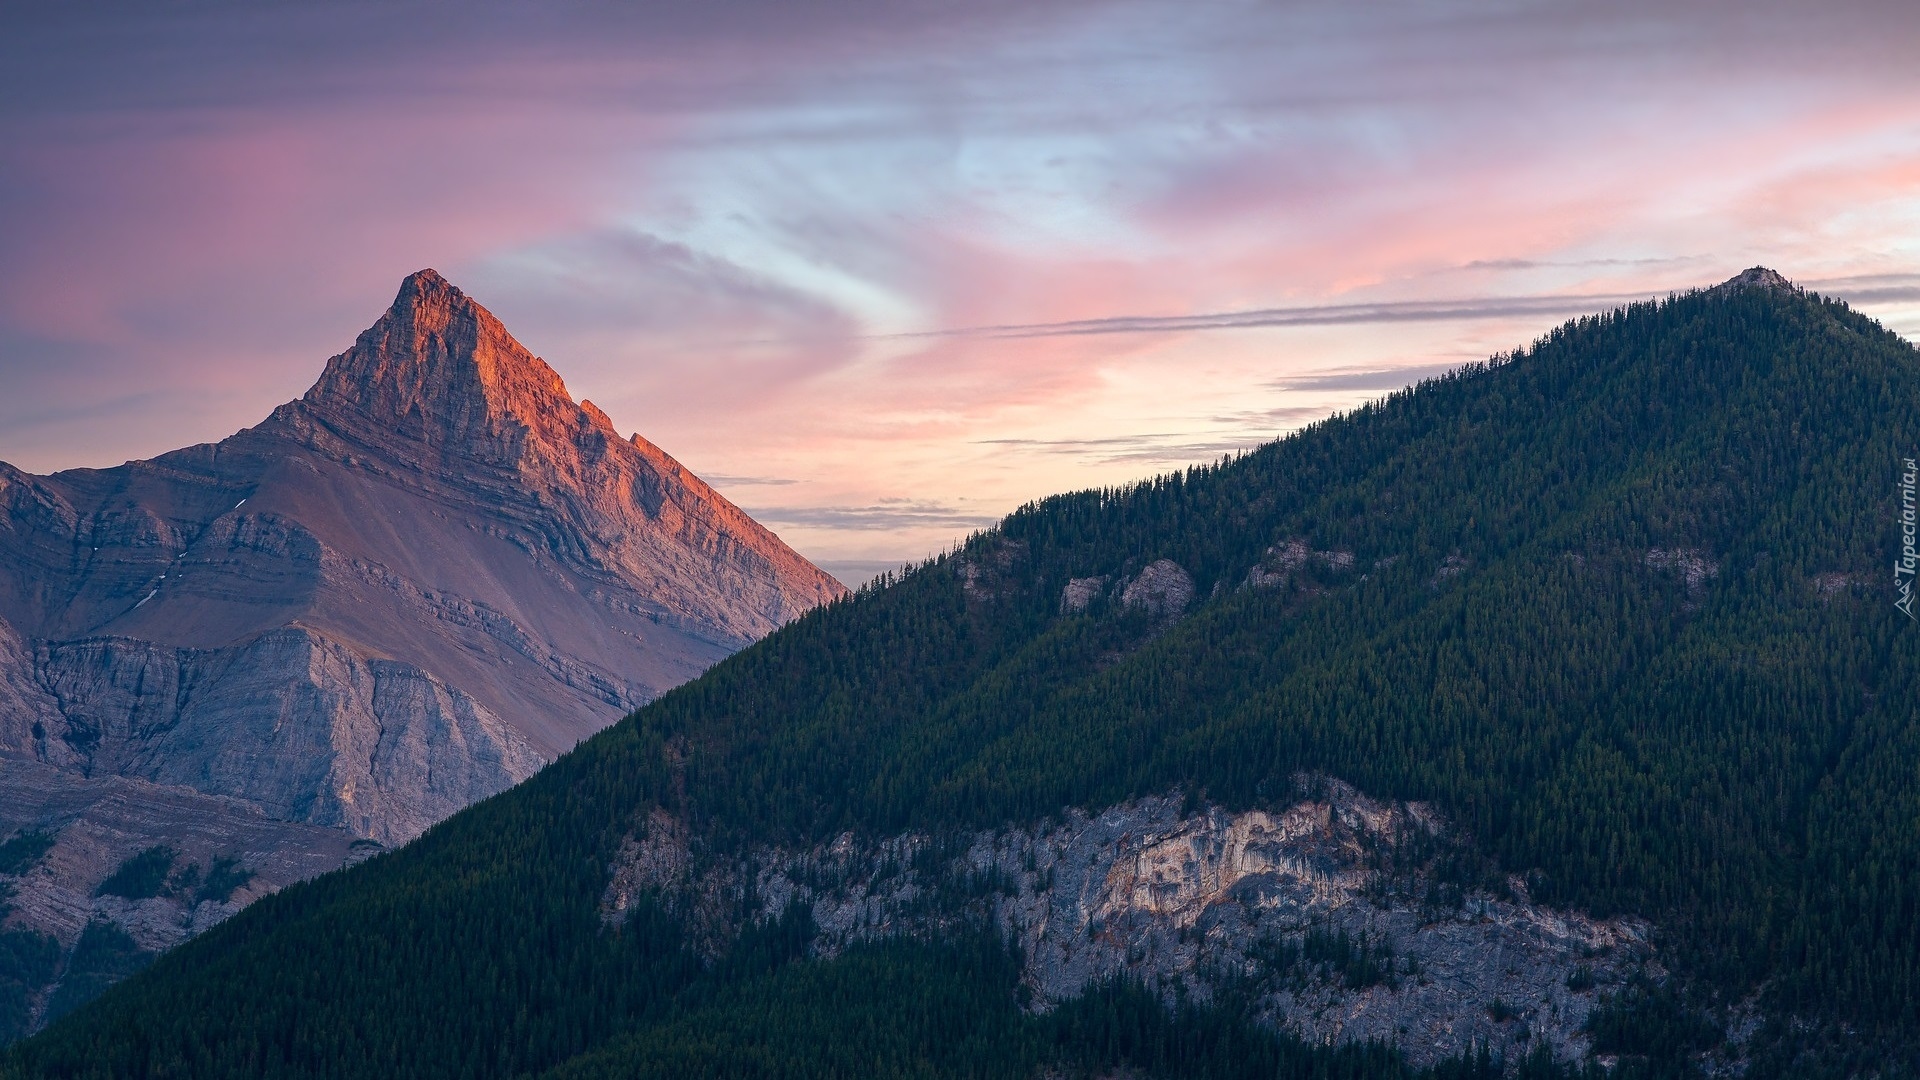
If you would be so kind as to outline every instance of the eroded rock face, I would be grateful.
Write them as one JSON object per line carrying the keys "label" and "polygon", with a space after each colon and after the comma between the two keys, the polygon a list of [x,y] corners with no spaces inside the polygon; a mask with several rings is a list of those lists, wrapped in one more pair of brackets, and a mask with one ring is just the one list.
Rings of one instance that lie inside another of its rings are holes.
{"label": "eroded rock face", "polygon": [[336,827],[388,845],[404,842],[463,806],[504,789],[538,769],[544,759],[516,729],[463,693],[410,664],[364,657],[340,643],[300,628],[264,632],[243,646],[217,650],[180,649],[115,637],[40,646],[35,673],[59,707],[35,747],[59,748],[86,775],[114,775],[244,799],[277,820]]}
{"label": "eroded rock face", "polygon": [[1187,571],[1171,560],[1161,559],[1148,565],[1135,577],[1127,582],[1121,592],[1121,601],[1124,606],[1144,610],[1163,619],[1174,619],[1184,612],[1195,596],[1195,584]]}
{"label": "eroded rock face", "polygon": [[[108,804],[30,800],[48,768],[82,788],[119,779],[150,795],[142,826],[91,843],[87,859],[49,856],[54,873],[24,880],[7,926],[73,937],[44,890],[87,896],[134,849],[194,830],[195,798],[225,799],[288,829],[268,834],[334,854],[326,866],[293,859],[303,874],[336,865],[355,839],[390,845],[527,776],[560,752],[738,648],[845,590],[648,441],[620,436],[600,409],[571,399],[557,373],[514,340],[493,316],[431,270],[407,278],[391,308],[298,399],[231,438],[108,469],[30,476],[0,462],[0,806],[38,804],[45,814],[12,826],[81,837]],[[261,841],[246,856],[262,866],[287,856]],[[119,914],[145,926],[137,905]],[[199,915],[166,916],[192,928]]]}
{"label": "eroded rock face", "polygon": [[1597,920],[1532,904],[1517,880],[1501,892],[1453,888],[1422,871],[1388,873],[1394,851],[1427,850],[1447,839],[1444,825],[1422,804],[1385,805],[1329,780],[1319,795],[1276,810],[1184,809],[1178,797],[1143,799],[1051,824],[979,833],[956,842],[913,833],[864,843],[849,835],[811,852],[761,851],[744,860],[704,861],[683,825],[657,812],[621,850],[603,903],[608,920],[617,920],[639,896],[652,892],[687,921],[696,942],[713,954],[724,950],[741,898],[757,899],[759,918],[773,918],[795,901],[809,907],[818,928],[815,953],[829,956],[854,941],[900,935],[933,935],[970,922],[993,925],[1019,942],[1037,1008],[1048,1008],[1115,974],[1205,997],[1230,984],[1254,992],[1263,1019],[1315,1042],[1396,1041],[1416,1063],[1429,1063],[1479,1044],[1503,1048],[1517,1058],[1544,1041],[1562,1061],[1587,1054],[1582,1027],[1599,994],[1618,987],[1652,958],[1646,923],[1632,919]]}

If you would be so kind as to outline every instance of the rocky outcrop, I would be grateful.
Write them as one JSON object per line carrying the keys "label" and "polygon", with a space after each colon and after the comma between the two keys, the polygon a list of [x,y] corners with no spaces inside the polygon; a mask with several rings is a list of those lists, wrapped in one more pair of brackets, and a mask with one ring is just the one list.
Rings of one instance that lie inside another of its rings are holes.
{"label": "rocky outcrop", "polygon": [[1378,802],[1332,780],[1308,797],[1276,809],[1185,808],[1179,796],[1135,800],[1091,815],[1072,811],[1061,821],[944,839],[917,833],[866,841],[850,835],[810,852],[763,850],[743,859],[716,859],[673,817],[656,811],[623,847],[611,872],[602,910],[615,922],[642,896],[653,895],[683,918],[693,941],[712,955],[724,951],[746,900],[765,920],[798,903],[808,908],[818,929],[813,951],[829,956],[852,942],[901,935],[933,936],[963,924],[992,925],[1018,943],[1035,1006],[1043,1009],[1079,994],[1096,981],[1119,975],[1205,999],[1228,986],[1252,996],[1263,1019],[1314,1042],[1382,1040],[1398,1043],[1415,1063],[1429,1063],[1481,1044],[1519,1058],[1543,1043],[1562,1061],[1587,1054],[1583,1025],[1600,994],[1616,989],[1654,960],[1647,924],[1635,919],[1598,920],[1533,904],[1517,878],[1497,885],[1447,880],[1434,856],[1455,841],[1430,807]]}
{"label": "rocky outcrop", "polygon": [[1312,569],[1334,574],[1343,574],[1354,569],[1355,557],[1352,552],[1335,550],[1320,551],[1312,549],[1305,540],[1293,539],[1269,547],[1261,560],[1250,571],[1246,582],[1249,587],[1263,589],[1280,588],[1294,581],[1303,571]]}
{"label": "rocky outcrop", "polygon": [[1124,607],[1145,611],[1159,618],[1169,620],[1178,618],[1191,603],[1195,594],[1195,584],[1185,569],[1169,559],[1160,559],[1148,565],[1122,587],[1120,598]]}
{"label": "rocky outcrop", "polygon": [[1062,591],[1061,606],[1062,613],[1071,614],[1085,611],[1106,588],[1109,579],[1105,576],[1086,577],[1070,579]]}
{"label": "rocky outcrop", "polygon": [[[0,463],[0,806],[43,805],[46,814],[15,826],[82,837],[109,803],[33,803],[26,789],[63,775],[79,788],[120,782],[169,795],[150,800],[140,837],[161,844],[199,798],[222,799],[287,829],[272,834],[293,845],[338,835],[318,864],[254,845],[252,858],[310,872],[337,864],[353,840],[398,844],[471,802],[502,790],[622,715],[844,589],[638,434],[623,438],[591,402],[573,402],[557,373],[514,340],[491,314],[429,269],[408,277],[390,309],[299,398],[229,439],[107,469],[33,476]],[[57,848],[42,877],[21,883],[8,927],[72,936],[47,895],[90,896],[124,843],[75,862]]]}

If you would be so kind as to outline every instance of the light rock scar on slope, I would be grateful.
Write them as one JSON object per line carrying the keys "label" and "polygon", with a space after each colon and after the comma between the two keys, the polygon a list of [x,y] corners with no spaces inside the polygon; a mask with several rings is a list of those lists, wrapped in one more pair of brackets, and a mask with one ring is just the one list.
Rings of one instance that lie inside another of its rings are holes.
{"label": "light rock scar on slope", "polygon": [[685,921],[698,948],[718,954],[738,928],[742,901],[763,920],[796,903],[808,907],[818,928],[815,954],[832,955],[852,942],[986,925],[1018,943],[1036,1008],[1048,1008],[1104,978],[1123,976],[1208,997],[1228,986],[1250,992],[1262,1019],[1317,1043],[1377,1039],[1397,1042],[1417,1064],[1489,1043],[1519,1057],[1543,1042],[1562,1060],[1587,1055],[1582,1028],[1597,999],[1653,960],[1647,924],[1634,918],[1599,920],[1531,903],[1517,879],[1502,891],[1450,887],[1435,876],[1433,854],[1449,842],[1442,822],[1421,804],[1385,804],[1336,781],[1319,781],[1314,794],[1280,810],[1185,809],[1178,796],[1143,798],[1090,815],[1075,810],[1056,822],[982,832],[954,841],[913,833],[868,842],[849,835],[807,852],[764,849],[743,860],[707,854],[679,821],[658,811],[621,847],[603,901],[603,915],[614,923],[644,896],[653,895]]}

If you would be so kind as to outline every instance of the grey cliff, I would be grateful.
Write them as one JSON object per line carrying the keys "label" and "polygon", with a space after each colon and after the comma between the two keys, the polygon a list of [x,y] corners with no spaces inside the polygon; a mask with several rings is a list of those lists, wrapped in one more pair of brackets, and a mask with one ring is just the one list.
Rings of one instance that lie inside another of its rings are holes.
{"label": "grey cliff", "polygon": [[849,834],[811,851],[764,849],[736,858],[705,851],[680,821],[658,810],[634,831],[611,868],[601,910],[611,925],[648,894],[682,918],[698,946],[717,957],[740,930],[742,901],[757,904],[753,919],[770,920],[797,902],[809,909],[818,931],[812,951],[829,957],[853,942],[988,926],[1017,943],[1035,1008],[1047,1009],[1114,975],[1205,999],[1227,985],[1252,996],[1262,1020],[1316,1043],[1381,1040],[1399,1045],[1417,1065],[1487,1045],[1517,1060],[1542,1045],[1563,1062],[1590,1056],[1584,1022],[1601,997],[1641,972],[1661,973],[1649,925],[1635,918],[1598,919],[1533,903],[1520,880],[1449,885],[1433,857],[1455,839],[1430,807],[1378,802],[1335,780],[1303,778],[1304,797],[1288,805],[1232,812],[1217,806],[1188,807],[1177,794],[954,838],[914,834],[862,839]]}

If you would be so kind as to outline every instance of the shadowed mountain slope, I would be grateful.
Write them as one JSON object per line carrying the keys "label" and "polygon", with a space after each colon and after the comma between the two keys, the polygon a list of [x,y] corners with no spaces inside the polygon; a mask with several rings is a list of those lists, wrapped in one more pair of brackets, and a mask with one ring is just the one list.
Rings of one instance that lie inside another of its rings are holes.
{"label": "shadowed mountain slope", "polygon": [[[1392,959],[1443,953],[1303,922],[1248,935],[1265,912],[1377,909],[1394,934],[1530,926],[1646,941],[1549,981],[1518,937],[1468,949],[1513,948],[1475,1009],[1508,1061],[1557,1050],[1528,1035],[1572,1007],[1589,1011],[1552,1046],[1617,1059],[1616,1076],[1678,1076],[1737,1063],[1754,1075],[1837,1075],[1908,1059],[1920,1013],[1920,933],[1911,886],[1920,863],[1915,623],[1894,606],[1902,495],[1919,442],[1920,353],[1871,321],[1763,271],[1720,287],[1567,323],[1524,351],[1433,380],[1220,465],[1027,506],[956,552],[807,615],[606,731],[514,790],[453,817],[401,851],[273,896],[16,1051],[19,1075],[741,1075],[859,1063],[868,1075],[1032,1075],[1046,1067],[1175,1075],[1411,1076],[1406,1059],[1361,1048],[1317,1050],[1328,1014],[1401,1009],[1406,1033],[1427,1030],[1422,995],[1453,974]],[[1240,837],[1234,881],[1152,876],[1147,857],[1215,867],[1211,836]],[[1097,978],[1042,1018],[1019,1007],[1081,970]],[[1482,1043],[1439,1075],[1494,1076]],[[1533,1057],[1532,1077],[1584,1069]],[[1063,938],[1020,912],[1053,912]]]}

